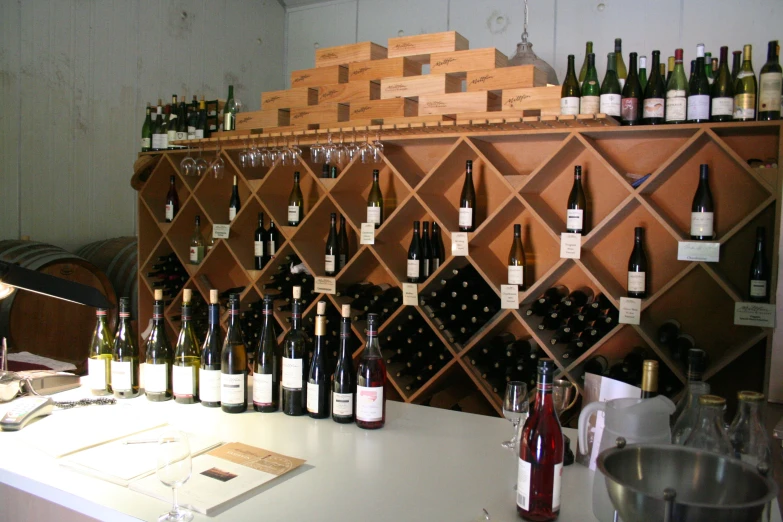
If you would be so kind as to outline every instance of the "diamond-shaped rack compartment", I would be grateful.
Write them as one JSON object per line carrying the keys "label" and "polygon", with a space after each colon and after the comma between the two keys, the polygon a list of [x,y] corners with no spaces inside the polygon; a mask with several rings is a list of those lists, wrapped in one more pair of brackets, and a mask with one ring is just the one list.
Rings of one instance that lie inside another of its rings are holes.
{"label": "diamond-shaped rack compartment", "polygon": [[[325,247],[330,231],[330,214],[335,212],[337,220],[336,229],[339,235],[341,231],[340,222],[340,211],[335,205],[331,198],[327,196],[320,201],[311,211],[301,225],[297,228],[294,236],[297,250],[313,276],[325,276]],[[350,260],[358,245],[358,238],[355,230],[347,220],[346,225],[349,247],[346,263]],[[340,251],[341,256],[345,255]],[[343,271],[338,271],[338,275]]]}
{"label": "diamond-shaped rack compartment", "polygon": [[243,294],[247,291],[250,281],[246,273],[233,257],[225,243],[219,241],[199,267],[194,278],[196,284],[203,295],[209,296],[209,290],[214,288],[219,290],[221,297],[221,303],[228,299],[228,295],[223,295],[229,290]]}
{"label": "diamond-shaped rack compartment", "polygon": [[[248,273],[251,280],[255,281],[264,270],[255,270],[255,234],[259,221],[259,213],[263,213],[264,223],[264,228],[268,230],[269,224],[266,211],[255,196],[251,196],[242,203],[242,208],[231,224],[229,237],[225,242],[240,264]],[[268,246],[264,240],[264,256]]]}
{"label": "diamond-shaped rack compartment", "polygon": [[257,193],[264,206],[269,212],[278,227],[282,229],[287,237],[291,237],[296,231],[296,227],[288,227],[288,202],[293,186],[294,172],[300,172],[300,188],[302,192],[304,203],[304,221],[324,194],[324,190],[307,165],[289,166],[283,166],[278,163],[266,175]]}
{"label": "diamond-shaped rack compartment", "polygon": [[[312,277],[301,273],[291,274],[291,266],[300,264],[301,260],[289,242],[284,244],[278,251],[276,257],[271,260],[264,269],[254,285],[259,295],[273,295],[275,309],[274,314],[278,322],[287,330],[290,324],[290,304],[292,299],[291,288],[296,285],[302,286],[302,299],[307,309],[318,295],[312,293]],[[304,279],[309,284],[301,284]]]}
{"label": "diamond-shaped rack compartment", "polygon": [[409,399],[412,403],[476,414],[497,416],[502,414],[502,409],[485,395],[484,391],[478,389],[473,379],[460,364],[454,361],[445,368],[439,376]]}
{"label": "diamond-shaped rack compartment", "polygon": [[[200,342],[204,340],[208,327],[208,299],[205,299],[198,288],[192,280],[184,286],[192,290],[191,307],[192,323],[197,340]],[[181,327],[182,305],[182,298],[183,294],[181,291],[172,302],[165,308],[165,315],[173,330],[178,333]]]}
{"label": "diamond-shaped rack compartment", "polygon": [[170,186],[170,178],[174,175],[175,185],[181,209],[190,195],[190,190],[181,177],[167,156],[163,156],[149,178],[145,183],[140,193],[140,197],[146,204],[156,222],[166,231],[168,225],[165,221],[165,209],[167,196]]}
{"label": "diamond-shaped rack compartment", "polygon": [[[766,376],[767,352],[767,339],[761,339],[734,360],[731,361],[731,365],[718,369],[713,368],[709,369],[705,377],[709,379],[710,393],[726,398],[727,404],[725,419],[733,418],[736,412],[737,400],[737,390],[751,390],[765,393],[764,384]],[[739,367],[743,371],[736,371]]]}
{"label": "diamond-shaped rack compartment", "polygon": [[[384,266],[396,277],[399,282],[407,282],[407,254],[413,234],[413,221],[425,221],[434,222],[433,216],[427,212],[418,199],[412,197],[407,200],[377,233],[373,248]],[[442,231],[441,235],[444,245],[444,265],[451,256],[451,242],[448,234]]]}
{"label": "diamond-shaped rack compartment", "polygon": [[669,226],[683,238],[689,238],[690,232],[691,204],[684,204],[683,194],[688,195],[688,202],[696,191],[699,183],[699,164],[709,164],[710,187],[715,207],[715,228],[717,240],[722,241],[737,231],[734,229],[751,213],[761,205],[770,202],[772,197],[768,186],[753,176],[707,133],[702,132],[674,159],[657,174],[642,186],[641,192],[650,205],[664,218]]}
{"label": "diamond-shaped rack compartment", "polygon": [[588,234],[598,227],[607,216],[624,200],[629,196],[631,189],[592,148],[589,148],[575,136],[571,136],[552,158],[531,174],[521,190],[521,194],[525,203],[541,216],[550,229],[558,235],[566,230],[565,218],[568,198],[573,184],[575,166],[579,164],[582,168],[582,183],[587,199],[587,209],[585,220]]}
{"label": "diamond-shaped rack compartment", "polygon": [[475,260],[477,265],[496,290],[500,292],[500,285],[508,283],[508,257],[513,240],[514,224],[520,224],[522,228],[522,242],[525,253],[526,263],[524,271],[525,288],[529,287],[559,261],[559,243],[548,228],[526,209],[516,195],[486,223],[470,243],[470,257]]}
{"label": "diamond-shaped rack compartment", "polygon": [[[182,166],[182,162],[189,157],[193,160],[193,165],[195,165],[195,161],[199,159],[199,155],[197,151],[193,150],[187,151],[171,151],[167,152],[166,156],[179,174],[181,178],[191,191],[195,189],[201,178],[195,174],[195,168],[191,175],[185,175],[185,172]],[[206,160],[211,162],[212,156]]]}
{"label": "diamond-shaped rack compartment", "polygon": [[150,255],[155,247],[161,239],[162,234],[155,219],[148,209],[146,205],[141,202],[137,205],[138,213],[138,226],[139,230],[144,230],[143,234],[139,236],[138,243],[138,259],[140,263],[144,263]]}
{"label": "diamond-shaped rack compartment", "polygon": [[760,160],[765,163],[775,163],[780,164],[779,157],[779,144],[781,128],[778,122],[768,122],[770,125],[749,127],[742,124],[726,127],[714,127],[709,130],[716,138],[726,145],[728,152],[732,155],[736,154],[739,159],[746,162],[752,159]]}
{"label": "diamond-shaped rack compartment", "polygon": [[[153,288],[153,283],[159,279],[152,277],[148,274],[153,274],[157,272],[162,268],[166,268],[168,271],[172,271],[170,266],[163,266],[169,261],[169,256],[174,255],[175,261],[174,265],[181,264],[182,260],[177,255],[167,238],[163,238],[156,246],[153,252],[141,266],[139,271],[140,275],[139,288],[146,286],[151,292]],[[183,275],[188,275],[183,272]]]}
{"label": "diamond-shaped rack compartment", "polygon": [[465,179],[466,160],[473,160],[473,183],[476,196],[476,207],[473,217],[475,230],[478,231],[483,225],[510,196],[512,190],[490,163],[467,141],[461,140],[442,162],[436,167],[420,186],[417,193],[434,214],[440,218],[447,231],[452,232],[459,231],[458,223],[460,199]]}
{"label": "diamond-shaped rack compartment", "polygon": [[196,196],[213,224],[229,224],[229,205],[232,194],[232,190],[234,177],[236,174],[240,201],[240,210],[247,202],[250,195],[250,190],[242,177],[234,172],[232,168],[227,164],[222,178],[218,179],[213,175],[206,175],[196,189]]}
{"label": "diamond-shaped rack compartment", "polygon": [[[191,276],[196,273],[198,266],[190,263],[190,242],[195,230],[195,217],[200,215],[200,230],[202,237],[206,243],[212,233],[212,224],[209,218],[204,212],[195,198],[191,198],[181,209],[179,214],[166,235],[184,266]],[[205,258],[206,256],[206,246],[205,248]]]}
{"label": "diamond-shaped rack compartment", "polygon": [[391,163],[411,188],[415,189],[436,164],[451,150],[456,142],[456,138],[434,138],[425,140],[410,140],[402,139],[384,143],[384,156],[387,162]]}
{"label": "diamond-shaped rack compartment", "polygon": [[611,221],[599,230],[584,243],[580,261],[601,282],[616,301],[627,294],[628,261],[634,246],[634,227],[644,227],[644,245],[648,261],[647,284],[649,298],[661,290],[679,273],[686,268],[687,264],[677,260],[678,240],[637,199],[632,199],[612,216]]}

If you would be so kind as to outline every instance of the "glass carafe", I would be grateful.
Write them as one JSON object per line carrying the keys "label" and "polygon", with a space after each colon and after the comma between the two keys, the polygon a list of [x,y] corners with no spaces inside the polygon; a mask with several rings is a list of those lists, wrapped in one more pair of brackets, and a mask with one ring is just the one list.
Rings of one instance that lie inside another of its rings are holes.
{"label": "glass carafe", "polygon": [[713,395],[702,395],[699,399],[699,416],[696,424],[683,445],[688,447],[710,451],[730,456],[733,452],[729,439],[724,427],[724,414],[726,407],[726,402],[725,398]]}
{"label": "glass carafe", "polygon": [[729,439],[732,445],[735,457],[756,466],[762,462],[771,464],[771,455],[769,442],[762,418],[762,409],[764,401],[764,395],[758,392],[750,391],[739,391],[738,396],[739,402],[737,412],[732,422],[728,432]]}
{"label": "glass carafe", "polygon": [[689,382],[687,394],[684,399],[685,405],[681,413],[677,419],[672,430],[672,443],[682,445],[688,437],[696,424],[698,420],[699,410],[699,398],[703,395],[709,394],[710,388],[709,384],[701,381]]}

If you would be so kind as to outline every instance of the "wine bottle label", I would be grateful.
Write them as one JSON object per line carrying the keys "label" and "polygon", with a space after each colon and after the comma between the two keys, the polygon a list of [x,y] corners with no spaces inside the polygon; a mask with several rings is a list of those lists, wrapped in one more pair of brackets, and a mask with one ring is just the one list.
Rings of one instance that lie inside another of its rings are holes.
{"label": "wine bottle label", "polygon": [[524,267],[522,266],[508,265],[508,285],[524,285]]}
{"label": "wine bottle label", "polygon": [[106,363],[108,359],[98,359],[88,358],[88,380],[90,385],[90,389],[95,390],[102,390],[106,388],[107,382],[107,375],[106,373],[107,367]]}
{"label": "wine bottle label", "polygon": [[567,209],[567,215],[566,226],[567,230],[583,230],[583,215],[584,211],[581,209]]}
{"label": "wine bottle label", "polygon": [[319,413],[318,398],[320,386],[309,382],[307,384],[307,390],[306,405],[307,411],[311,413],[317,414]]}
{"label": "wine bottle label", "polygon": [[434,272],[440,267],[440,259],[438,258],[433,258],[431,261],[431,271]]}
{"label": "wine bottle label", "polygon": [[368,422],[369,421],[378,421],[383,419],[383,387],[371,387],[357,386],[356,413],[357,420]]}
{"label": "wine bottle label", "polygon": [[575,115],[579,114],[580,104],[580,97],[562,97],[561,100],[561,114],[566,115]]}
{"label": "wine bottle label", "polygon": [[687,116],[687,104],[686,91],[682,90],[669,90],[667,94],[665,113],[666,113],[666,121],[672,122],[685,121]]}
{"label": "wine bottle label", "polygon": [[335,416],[351,416],[353,413],[353,394],[349,393],[346,394],[342,393],[333,393],[332,400],[332,411]]}
{"label": "wine bottle label", "polygon": [[517,488],[517,505],[522,509],[528,511],[530,510],[530,497],[531,473],[532,463],[527,462],[520,457],[519,459]]}
{"label": "wine bottle label", "polygon": [[709,119],[710,99],[710,95],[692,95],[688,97],[688,103],[687,116],[688,120],[704,120]]}
{"label": "wine bottle label", "polygon": [[167,391],[168,379],[168,370],[169,366],[167,363],[159,364],[151,363],[147,362],[145,369],[145,391],[148,393],[162,393]]}
{"label": "wine bottle label", "polygon": [[779,72],[774,72],[770,73],[764,73],[759,76],[759,112],[766,111],[781,111],[781,89],[783,81],[783,75]]}
{"label": "wine bottle label", "polygon": [[174,206],[171,204],[166,204],[165,209],[165,219],[168,221],[172,221],[174,217]]}
{"label": "wine bottle label", "polygon": [[580,100],[580,114],[598,114],[600,107],[600,96],[582,96]]}
{"label": "wine bottle label", "polygon": [[141,147],[149,149],[151,146],[151,139],[149,138],[142,138],[141,143]]}
{"label": "wine bottle label", "polygon": [[220,386],[220,401],[222,405],[240,405],[244,404],[246,397],[245,387],[246,385],[246,378],[244,373],[234,374],[221,373]]}
{"label": "wine bottle label", "polygon": [[132,363],[130,362],[111,361],[111,379],[113,390],[118,391],[128,391],[132,389]]}
{"label": "wine bottle label", "polygon": [[347,261],[347,257],[345,254],[341,254],[340,253],[339,258],[338,268],[341,269],[346,265]]}
{"label": "wine bottle label", "polygon": [[645,99],[643,105],[643,118],[663,118],[665,114],[665,100],[662,98],[652,98],[648,99]]}
{"label": "wine bottle label", "polygon": [[459,208],[459,216],[458,223],[459,227],[473,227],[473,208]]}
{"label": "wine bottle label", "polygon": [[264,242],[262,241],[254,241],[254,256],[259,257],[263,257],[264,255]]}
{"label": "wine bottle label", "polygon": [[220,394],[221,372],[220,370],[215,370],[199,369],[199,397],[202,402],[220,402]]}
{"label": "wine bottle label", "polygon": [[646,272],[639,272],[629,271],[628,274],[627,290],[630,292],[644,292],[646,285]]}
{"label": "wine bottle label", "polygon": [[626,81],[626,79],[624,78],[618,78],[618,81],[620,85],[620,90],[622,91],[625,85]]}
{"label": "wine bottle label", "polygon": [[300,358],[296,359],[283,357],[282,374],[282,386],[285,388],[295,390],[301,390],[303,386],[303,360]]}
{"label": "wine bottle label", "polygon": [[377,207],[367,206],[367,223],[380,224],[381,222],[381,208]]}
{"label": "wine bottle label", "polygon": [[229,209],[229,220],[230,222],[233,221],[236,216],[237,210],[237,208],[232,206]]}
{"label": "wine bottle label", "polygon": [[160,135],[158,134],[152,134],[151,142],[153,150],[154,149],[159,149],[160,147]]}
{"label": "wine bottle label", "polygon": [[198,264],[201,260],[199,256],[199,250],[203,251],[203,247],[201,247],[191,246],[189,250],[189,259],[192,264]]}
{"label": "wine bottle label", "polygon": [[767,297],[767,284],[765,280],[750,280],[750,297]]}
{"label": "wine bottle label", "polygon": [[335,267],[336,265],[336,259],[334,255],[327,255],[329,254],[325,255],[325,272],[330,273],[332,273],[336,271]]}
{"label": "wine bottle label", "polygon": [[734,110],[734,102],[733,98],[729,97],[720,97],[718,98],[713,98],[712,101],[712,112],[711,112],[713,116],[733,116]]}
{"label": "wine bottle label", "polygon": [[196,377],[196,368],[192,366],[182,366],[174,365],[172,369],[173,393],[175,397],[190,398],[194,397]]}
{"label": "wine bottle label", "polygon": [[620,117],[621,113],[621,102],[622,98],[620,94],[600,94],[600,112],[612,116]]}
{"label": "wine bottle label", "polygon": [[261,374],[255,371],[253,378],[253,401],[255,405],[262,406],[267,406],[272,404],[273,378],[273,374]]}
{"label": "wine bottle label", "polygon": [[623,121],[635,121],[639,119],[639,102],[638,98],[623,98],[621,101],[621,117]]}
{"label": "wine bottle label", "polygon": [[195,132],[195,139],[203,139],[204,137],[204,130],[202,129],[197,129]]}
{"label": "wine bottle label", "polygon": [[271,240],[267,242],[267,246],[268,254],[270,257],[274,257],[276,254],[276,242]]}
{"label": "wine bottle label", "polygon": [[713,237],[713,220],[714,216],[712,212],[691,212],[691,225],[690,236],[700,236]]}
{"label": "wine bottle label", "polygon": [[295,205],[289,205],[288,208],[288,221],[292,223],[298,223],[299,221],[299,211],[300,207]]}
{"label": "wine bottle label", "polygon": [[420,260],[413,260],[409,259],[407,262],[407,278],[416,278],[420,277]]}
{"label": "wine bottle label", "polygon": [[552,503],[552,511],[558,511],[560,507],[561,487],[562,473],[563,463],[559,463],[554,466],[553,482]]}
{"label": "wine bottle label", "polygon": [[196,127],[193,125],[188,125],[187,129],[187,133],[189,137],[192,136],[194,136],[196,132]]}
{"label": "wine bottle label", "polygon": [[177,139],[176,136],[176,130],[170,130],[168,131],[167,132],[167,144],[171,144]]}
{"label": "wine bottle label", "polygon": [[228,131],[235,130],[234,125],[234,114],[228,111],[224,111],[224,122],[223,129],[224,131]]}
{"label": "wine bottle label", "polygon": [[188,133],[179,131],[177,132],[176,133],[176,140],[183,140],[187,139],[187,134]]}

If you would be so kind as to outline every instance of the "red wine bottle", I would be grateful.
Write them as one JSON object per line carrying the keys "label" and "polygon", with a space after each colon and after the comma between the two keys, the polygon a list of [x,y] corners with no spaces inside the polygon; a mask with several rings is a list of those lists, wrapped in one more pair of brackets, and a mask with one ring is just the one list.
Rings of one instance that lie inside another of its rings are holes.
{"label": "red wine bottle", "polygon": [[357,372],[356,411],[356,426],[365,429],[376,429],[381,428],[385,425],[386,407],[385,386],[387,378],[387,373],[378,339],[379,319],[377,314],[372,313],[367,315],[367,342],[359,362]]}
{"label": "red wine bottle", "polygon": [[750,269],[749,294],[749,301],[753,302],[768,303],[770,298],[770,267],[765,250],[765,227],[757,227],[756,242],[755,250]]}
{"label": "red wine bottle", "polygon": [[577,233],[582,235],[586,235],[586,223],[585,216],[587,208],[586,197],[582,185],[582,167],[578,165],[574,167],[574,182],[567,201],[566,224],[566,232],[571,233]]}
{"label": "red wine bottle", "polygon": [[406,273],[408,283],[418,283],[422,281],[422,272],[421,268],[422,262],[422,251],[420,241],[420,221],[413,221],[413,233],[408,251],[407,260],[407,266]]}
{"label": "red wine bottle", "polygon": [[292,327],[284,339],[282,373],[282,409],[285,414],[295,416],[305,415],[306,402],[304,384],[307,379],[307,368],[304,361],[307,356],[307,338],[301,326],[301,287],[293,286],[292,321]]}
{"label": "red wine bottle", "polygon": [[350,305],[344,303],[341,310],[340,347],[339,354],[332,380],[332,420],[342,424],[354,422],[354,398],[356,382],[356,373],[354,369],[351,350],[351,336]]}
{"label": "red wine bottle", "polygon": [[175,175],[170,175],[170,186],[166,197],[165,210],[165,222],[172,222],[179,210],[179,200],[175,182]]}
{"label": "red wine bottle", "polygon": [[642,299],[647,297],[647,259],[643,243],[644,231],[644,227],[635,227],[635,234],[634,247],[628,262],[627,295],[632,298],[638,298]]}
{"label": "red wine bottle", "polygon": [[255,231],[254,236],[254,270],[262,270],[266,264],[268,259],[265,250],[267,239],[267,233],[264,224],[264,212],[258,212],[258,227]]}
{"label": "red wine bottle", "polygon": [[264,321],[257,349],[253,380],[253,405],[256,412],[277,412],[279,401],[279,385],[277,367],[277,355],[278,351],[274,325],[273,310],[273,299],[271,294],[266,294],[263,301],[263,317]]}
{"label": "red wine bottle", "polygon": [[700,173],[699,184],[693,199],[692,205],[690,235],[692,240],[698,240],[707,241],[713,239],[714,235],[714,204],[709,184],[708,171],[708,164],[700,164]]}
{"label": "red wine bottle", "polygon": [[472,171],[472,160],[466,160],[466,173],[461,195],[460,199],[458,220],[459,230],[463,232],[472,232],[475,230],[476,212],[476,196],[473,182]]}

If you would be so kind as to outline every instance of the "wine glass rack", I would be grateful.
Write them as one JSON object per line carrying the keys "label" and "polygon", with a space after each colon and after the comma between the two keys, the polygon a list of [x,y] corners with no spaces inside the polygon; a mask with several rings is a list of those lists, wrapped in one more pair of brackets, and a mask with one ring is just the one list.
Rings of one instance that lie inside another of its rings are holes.
{"label": "wine glass rack", "polygon": [[[774,122],[734,123],[623,128],[601,123],[562,125],[525,124],[521,120],[514,125],[504,122],[380,130],[385,149],[382,164],[363,164],[357,159],[345,166],[337,179],[321,179],[319,166],[310,163],[307,147],[327,130],[298,132],[304,153],[299,166],[239,167],[238,157],[247,136],[235,136],[220,140],[226,167],[223,178],[183,176],[178,167],[185,150],[166,151],[139,192],[139,325],[146,325],[152,313],[152,288],[146,274],[159,256],[176,253],[191,277],[185,285],[207,298],[210,284],[222,291],[241,286],[243,310],[264,295],[263,284],[290,253],[298,256],[314,276],[323,276],[323,253],[330,211],[346,216],[352,256],[336,277],[338,289],[362,280],[399,286],[405,281],[406,254],[413,220],[437,221],[442,230],[446,259],[428,280],[418,286],[420,296],[428,294],[450,270],[472,264],[497,296],[506,277],[506,262],[515,222],[521,224],[528,266],[519,310],[501,310],[463,345],[452,345],[421,306],[401,306],[381,325],[381,336],[405,314],[418,313],[451,355],[448,360],[424,385],[409,393],[390,374],[389,397],[407,402],[424,403],[441,391],[457,387],[472,395],[474,412],[500,415],[502,400],[469,363],[471,351],[494,335],[508,330],[519,338],[532,338],[557,362],[560,374],[576,383],[581,393],[584,364],[597,354],[615,362],[637,345],[656,355],[684,383],[685,371],[657,341],[657,326],[674,318],[711,356],[706,375],[716,392],[732,398],[738,389],[759,389],[766,380],[772,329],[734,325],[734,303],[744,300],[757,225],[767,227],[773,271],[771,295],[775,296],[780,210],[778,169],[754,169],[747,164],[751,158],[778,163],[781,156],[781,124]],[[563,345],[550,345],[551,332],[536,329],[538,318],[523,313],[544,290],[558,283],[573,289],[585,286],[607,295],[615,306],[625,294],[625,279],[635,226],[645,226],[649,266],[649,296],[642,303],[641,325],[618,325],[577,359],[562,360]],[[719,263],[677,261],[677,241],[688,240],[691,200],[697,186],[699,163],[709,163],[721,255]],[[560,259],[560,233],[565,231],[564,213],[574,165],[582,165],[590,209],[589,233],[582,238],[581,259]],[[478,202],[476,231],[469,234],[469,256],[451,256],[451,234],[457,230],[457,207],[466,161],[472,159]],[[188,244],[196,214],[202,215],[202,232],[207,238],[214,224],[227,222],[233,174],[237,175],[242,206],[226,240],[220,239],[198,267],[188,264]],[[279,254],[261,270],[253,270],[252,241],[258,211],[275,220],[280,234]],[[376,232],[375,245],[358,245],[373,168],[379,168],[386,220]],[[286,204],[295,169],[301,172],[306,215],[299,227],[286,227]],[[164,223],[164,200],[170,175],[174,175],[182,207],[172,223]],[[167,327],[172,337],[179,328],[181,294],[166,308]],[[288,311],[274,311],[281,336],[288,330]],[[363,350],[364,334],[361,321],[352,327],[361,344],[354,357]],[[628,174],[652,175],[636,189]],[[346,298],[322,295],[337,308]],[[313,313],[317,298],[311,300],[304,315]]]}

